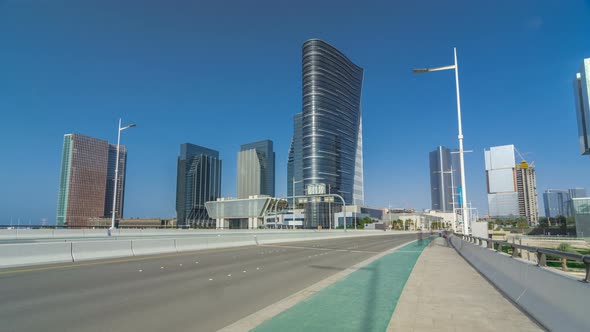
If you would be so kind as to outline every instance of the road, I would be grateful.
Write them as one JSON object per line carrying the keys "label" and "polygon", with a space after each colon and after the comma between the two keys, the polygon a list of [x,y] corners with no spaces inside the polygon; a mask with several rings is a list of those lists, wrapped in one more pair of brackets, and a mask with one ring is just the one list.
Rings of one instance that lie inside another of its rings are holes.
{"label": "road", "polygon": [[215,331],[378,253],[416,239],[416,234],[393,235],[295,242],[274,245],[219,249],[179,254],[174,254],[14,269],[0,269],[0,330],[6,331]]}

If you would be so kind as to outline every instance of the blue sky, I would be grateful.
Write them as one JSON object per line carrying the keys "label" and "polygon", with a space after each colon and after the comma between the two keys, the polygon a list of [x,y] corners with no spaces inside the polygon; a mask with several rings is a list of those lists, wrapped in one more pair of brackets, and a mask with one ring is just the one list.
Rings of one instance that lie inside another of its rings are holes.
{"label": "blue sky", "polygon": [[175,217],[176,160],[181,142],[190,142],[218,150],[223,160],[222,195],[236,196],[236,154],[241,144],[261,139],[271,139],[275,142],[278,195],[286,195],[286,159],[292,133],[292,116],[301,110],[301,44],[309,38],[322,38],[344,52],[351,60],[366,70],[362,97],[366,202],[369,206],[430,208],[428,153],[438,145],[457,147],[457,131],[454,80],[452,71],[417,76],[411,74],[411,68],[452,64],[452,47],[458,47],[465,142],[465,148],[475,150],[466,157],[467,188],[470,199],[483,216],[487,211],[483,149],[494,145],[515,144],[529,161],[535,161],[540,208],[542,191],[548,188],[590,187],[590,159],[579,155],[572,83],[584,57],[590,57],[590,5],[588,1],[434,1],[118,1],[46,1],[0,0],[0,139],[3,155],[0,166],[0,224],[9,223],[10,217],[34,224],[45,218],[54,223],[63,135],[73,131],[115,142],[118,117],[139,126],[124,133],[122,142],[129,148],[125,217]]}

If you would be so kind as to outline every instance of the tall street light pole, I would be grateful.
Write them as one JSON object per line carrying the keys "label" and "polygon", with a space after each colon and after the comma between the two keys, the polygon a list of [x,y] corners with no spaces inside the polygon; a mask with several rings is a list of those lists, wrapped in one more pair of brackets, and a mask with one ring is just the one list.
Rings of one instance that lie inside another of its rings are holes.
{"label": "tall street light pole", "polygon": [[422,68],[413,70],[414,73],[422,73],[446,70],[454,69],[455,73],[457,106],[458,126],[458,132],[459,150],[461,174],[462,193],[462,203],[463,233],[465,234],[469,234],[469,225],[470,221],[468,215],[467,198],[467,194],[465,178],[464,157],[463,141],[460,97],[459,80],[457,56],[456,48],[454,48],[454,65],[431,68]]}
{"label": "tall street light pole", "polygon": [[[118,175],[119,161],[120,147],[120,143],[121,131],[131,128],[136,126],[136,124],[132,124],[122,127],[121,126],[121,119],[119,119],[117,145],[115,174],[114,185],[113,203],[112,210],[112,217],[110,230],[115,229],[116,207],[117,197]],[[109,231],[109,235],[111,234]]]}

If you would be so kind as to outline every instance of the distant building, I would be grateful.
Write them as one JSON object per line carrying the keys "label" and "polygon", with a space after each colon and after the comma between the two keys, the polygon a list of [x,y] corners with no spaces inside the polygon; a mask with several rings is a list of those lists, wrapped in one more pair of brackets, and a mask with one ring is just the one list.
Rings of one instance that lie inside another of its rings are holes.
{"label": "distant building", "polygon": [[[303,179],[303,142],[302,119],[302,113],[299,113],[294,116],[294,131],[288,156],[287,171],[287,196],[300,196],[305,195]],[[295,207],[294,200],[289,200],[290,206]]]}
{"label": "distant building", "polygon": [[568,191],[569,199],[578,198],[587,197],[586,190],[585,188],[571,188],[573,189],[568,189]]}
{"label": "distant building", "polygon": [[495,217],[515,217],[520,215],[518,195],[516,186],[515,167],[515,153],[513,144],[502,146],[492,147],[488,150],[484,150],[487,183],[489,215]]}
{"label": "distant building", "polygon": [[579,72],[574,80],[574,91],[576,107],[576,111],[580,151],[582,155],[586,155],[590,154],[590,58],[588,58],[583,60],[583,62]]}
{"label": "distant building", "polygon": [[[116,155],[116,145],[110,144],[106,141],[79,134],[65,134],[62,153],[61,170],[56,221],[56,225],[66,225],[72,227],[87,227],[90,218],[105,217],[112,218]],[[118,192],[116,206],[116,219],[121,219],[123,214],[127,152],[125,146],[120,146]]]}
{"label": "distant building", "polygon": [[523,161],[519,164],[515,165],[516,179],[519,207],[519,215],[527,218],[528,224],[532,226],[538,225],[538,200],[536,186],[536,175],[534,167],[530,165],[525,161]]}
{"label": "distant building", "polygon": [[[296,189],[301,189],[296,183],[300,180],[306,191],[311,186],[317,189],[318,184],[328,192],[341,195],[347,204],[362,205],[364,200],[363,179],[361,96],[363,77],[363,69],[352,62],[340,51],[324,41],[313,39],[304,42],[302,61],[302,93],[301,140],[296,116],[295,130],[289,156],[288,176],[291,180],[290,191],[288,195],[292,195],[294,181]],[[330,223],[329,205],[319,197],[305,207],[305,228],[328,227]],[[297,173],[302,170],[301,179]],[[302,163],[298,167],[299,157]]]}
{"label": "distant building", "polygon": [[568,202],[570,197],[567,191],[563,190],[548,189],[543,193],[543,197],[545,216],[548,218],[554,218],[558,216],[569,216],[568,206]]}
{"label": "distant building", "polygon": [[222,161],[220,160],[218,151],[213,150],[189,143],[181,144],[180,151],[180,155],[178,159],[176,204],[177,218],[177,223],[178,227],[202,227],[206,228],[215,227],[215,221],[209,217],[204,202],[213,201],[220,197],[221,187],[221,177]]}
{"label": "distant building", "polygon": [[590,238],[590,197],[584,197],[580,198],[572,198],[572,209],[574,216],[576,228],[576,236],[579,237]]}
{"label": "distant building", "polygon": [[520,164],[516,164],[515,157],[515,150],[514,145],[505,145],[503,146],[496,146],[484,151],[488,194],[488,201],[489,215],[492,217],[525,217],[530,225],[538,225],[538,209],[536,185],[536,176],[534,167],[523,160]]}
{"label": "distant building", "polygon": [[431,202],[431,206],[432,210],[447,212],[453,212],[455,208],[461,206],[461,197],[460,193],[461,187],[460,166],[458,154],[443,146],[440,146],[429,154],[430,164]]}
{"label": "distant building", "polygon": [[238,198],[247,198],[253,195],[266,195],[274,197],[275,191],[275,154],[273,150],[273,142],[270,140],[265,140],[242,145],[238,157],[238,167],[237,186]]}

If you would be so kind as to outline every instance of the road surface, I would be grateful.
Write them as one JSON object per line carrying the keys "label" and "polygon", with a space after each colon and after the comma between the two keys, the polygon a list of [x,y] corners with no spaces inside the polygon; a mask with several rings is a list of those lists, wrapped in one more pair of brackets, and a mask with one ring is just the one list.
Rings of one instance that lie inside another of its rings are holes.
{"label": "road surface", "polygon": [[184,253],[23,268],[0,269],[0,319],[1,331],[215,331],[378,253],[416,239],[416,234],[392,235],[284,243],[275,245],[231,248]]}

